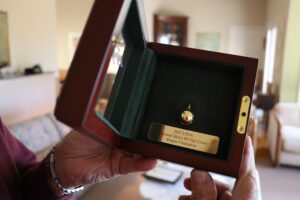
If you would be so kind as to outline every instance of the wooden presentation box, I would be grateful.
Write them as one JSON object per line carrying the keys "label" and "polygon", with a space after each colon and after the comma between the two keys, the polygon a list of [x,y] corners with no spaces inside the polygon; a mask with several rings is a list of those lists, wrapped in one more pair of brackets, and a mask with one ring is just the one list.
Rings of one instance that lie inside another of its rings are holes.
{"label": "wooden presentation box", "polygon": [[142,14],[140,2],[135,0],[96,0],[88,20],[56,107],[55,114],[58,119],[76,130],[97,140],[127,151],[139,154],[148,157],[157,158],[235,177],[238,176],[245,140],[257,68],[258,59],[256,59],[188,48],[147,42],[141,19]]}

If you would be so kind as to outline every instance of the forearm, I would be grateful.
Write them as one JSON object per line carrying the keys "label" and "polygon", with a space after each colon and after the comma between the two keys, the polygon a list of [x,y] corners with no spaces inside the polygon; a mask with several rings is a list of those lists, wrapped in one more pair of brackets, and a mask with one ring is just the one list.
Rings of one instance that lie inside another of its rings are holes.
{"label": "forearm", "polygon": [[[51,190],[50,185],[48,180],[51,180],[50,172],[50,168],[47,164],[47,160],[49,163],[49,156],[41,162],[37,164],[35,154],[32,152],[13,136],[10,132],[2,123],[0,118],[0,152],[1,164],[2,168],[0,169],[4,169],[7,174],[5,180],[1,179],[3,177],[0,177],[0,186],[4,183],[10,183],[10,187],[16,187],[11,189],[11,191],[20,191],[18,196],[22,196],[22,199],[39,200],[41,199],[46,200],[58,200],[63,199],[65,200],[70,198],[70,196],[62,198],[56,197],[55,193]],[[11,194],[12,197],[16,194]],[[1,194],[0,192],[0,200],[1,198]]]}

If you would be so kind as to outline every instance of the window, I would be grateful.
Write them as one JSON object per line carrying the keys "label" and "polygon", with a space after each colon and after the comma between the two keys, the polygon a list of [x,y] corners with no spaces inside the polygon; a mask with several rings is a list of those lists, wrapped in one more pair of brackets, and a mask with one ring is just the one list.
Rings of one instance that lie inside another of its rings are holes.
{"label": "window", "polygon": [[269,29],[267,33],[266,49],[265,58],[264,68],[263,83],[262,93],[267,93],[268,89],[268,85],[272,83],[273,82],[273,78],[275,63],[276,42],[277,40],[277,29],[278,28],[274,27],[270,29]]}

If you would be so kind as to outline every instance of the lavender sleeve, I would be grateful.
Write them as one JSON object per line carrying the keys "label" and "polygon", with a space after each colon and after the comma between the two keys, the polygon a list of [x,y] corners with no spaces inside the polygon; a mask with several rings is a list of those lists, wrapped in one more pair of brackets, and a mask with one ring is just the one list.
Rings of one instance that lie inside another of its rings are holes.
{"label": "lavender sleeve", "polygon": [[56,197],[54,193],[51,189],[48,183],[48,179],[50,170],[48,165],[46,164],[49,157],[48,155],[43,161],[39,162],[36,161],[35,153],[33,153],[14,137],[9,131],[2,123],[0,119],[0,131],[2,134],[2,139],[5,144],[5,148],[12,159],[15,163],[17,171],[17,176],[16,176],[13,171],[11,177],[19,177],[19,184],[15,187],[21,187],[17,190],[21,192],[22,199],[38,200],[42,199],[47,200],[67,200],[71,198],[71,196]]}

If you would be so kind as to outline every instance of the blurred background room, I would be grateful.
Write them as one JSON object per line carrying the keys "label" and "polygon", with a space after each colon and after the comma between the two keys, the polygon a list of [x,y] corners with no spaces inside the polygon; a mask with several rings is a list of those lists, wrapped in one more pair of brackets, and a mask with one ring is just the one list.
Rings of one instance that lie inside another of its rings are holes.
{"label": "blurred background room", "polygon": [[[300,39],[300,0],[139,0],[143,2],[142,22],[147,32],[147,40],[161,43],[258,58],[259,65],[252,108],[252,115],[248,132],[254,143],[258,170],[260,174],[263,200],[299,199],[300,177]],[[94,0],[0,0],[0,116],[15,136],[42,159],[52,147],[62,139],[69,132],[70,128],[57,121],[53,115],[53,111],[56,99],[63,85]],[[168,170],[163,173],[180,172],[183,176],[174,184],[147,179],[143,174],[133,174],[116,178],[107,182],[90,186],[80,194],[75,195],[74,199],[85,200],[103,199],[118,200],[166,199],[175,200],[181,194],[189,194],[183,187],[183,179],[190,174],[191,168],[160,161],[158,170]],[[103,114],[119,64],[118,56],[122,56],[125,47],[121,44],[114,49],[114,57],[111,61],[103,89],[96,110]],[[214,178],[233,185],[234,179],[216,174],[212,174]]]}

